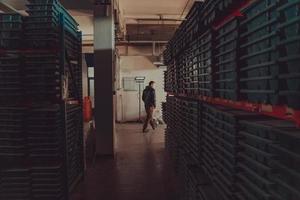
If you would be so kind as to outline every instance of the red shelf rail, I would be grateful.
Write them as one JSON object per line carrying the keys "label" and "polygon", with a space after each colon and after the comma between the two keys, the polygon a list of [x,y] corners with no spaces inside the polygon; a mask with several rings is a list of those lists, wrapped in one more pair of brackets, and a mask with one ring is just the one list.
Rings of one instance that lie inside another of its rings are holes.
{"label": "red shelf rail", "polygon": [[[258,113],[276,118],[285,120],[294,121],[300,128],[300,110],[294,110],[283,105],[277,105],[279,106],[272,105],[260,104],[243,101],[234,101],[225,99],[209,97],[194,95],[178,94],[168,93],[168,95],[173,95],[173,96],[189,98],[195,100],[199,100],[216,105],[219,105],[235,109]],[[215,29],[223,25],[230,20],[235,17],[243,17],[241,10],[258,0],[245,0],[241,1],[234,6],[227,16],[221,19],[216,20],[212,25]]]}
{"label": "red shelf rail", "polygon": [[0,56],[1,54],[14,53],[60,53],[61,49],[57,48],[50,48],[48,49],[16,49],[10,50],[4,49],[0,49]]}
{"label": "red shelf rail", "polygon": [[230,10],[229,14],[224,17],[220,19],[217,19],[212,25],[214,29],[216,29],[232,19],[232,18],[237,17],[241,17],[244,15],[241,12],[241,10],[247,7],[254,2],[258,0],[241,0],[237,3],[235,3],[235,6]]}
{"label": "red shelf rail", "polygon": [[235,109],[242,110],[250,112],[254,112],[280,119],[292,121],[296,123],[299,128],[300,126],[300,110],[294,110],[286,106],[282,106],[278,105],[279,106],[272,105],[260,104],[243,101],[234,101],[225,99],[209,97],[202,96],[196,95],[176,94],[172,93],[168,93],[168,95],[187,98],[194,100],[201,100],[201,101],[216,105],[219,105],[232,108]]}

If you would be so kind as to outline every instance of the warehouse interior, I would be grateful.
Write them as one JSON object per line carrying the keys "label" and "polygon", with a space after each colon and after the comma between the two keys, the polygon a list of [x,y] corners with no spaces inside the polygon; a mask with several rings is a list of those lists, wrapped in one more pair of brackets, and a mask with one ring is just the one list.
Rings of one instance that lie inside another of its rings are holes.
{"label": "warehouse interior", "polygon": [[[300,39],[300,0],[85,0],[0,0],[0,200],[128,200],[300,200],[300,195]],[[146,86],[154,92],[154,101],[149,107],[144,97]],[[142,124],[149,123],[148,130]],[[150,81],[155,81],[153,89]]]}

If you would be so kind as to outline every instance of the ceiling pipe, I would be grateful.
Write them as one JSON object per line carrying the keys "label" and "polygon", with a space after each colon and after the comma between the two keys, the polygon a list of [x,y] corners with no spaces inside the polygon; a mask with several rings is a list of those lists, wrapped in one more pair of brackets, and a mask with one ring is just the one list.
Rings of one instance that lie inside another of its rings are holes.
{"label": "ceiling pipe", "polygon": [[150,41],[119,41],[115,44],[117,45],[121,45],[134,44],[150,44],[152,45],[153,43],[158,44],[166,44],[169,42],[167,41],[154,41],[148,40]]}
{"label": "ceiling pipe", "polygon": [[[117,44],[115,45],[120,46],[124,45],[137,44],[146,44],[153,45],[153,43],[158,44],[166,44],[169,42],[167,41],[119,41],[115,43]],[[93,44],[93,40],[83,40],[83,44],[81,45],[86,46],[92,46]]]}
{"label": "ceiling pipe", "polygon": [[180,21],[185,21],[185,19],[180,19],[166,18],[130,18],[132,19],[140,21],[173,21],[178,22],[176,21],[182,22]]}

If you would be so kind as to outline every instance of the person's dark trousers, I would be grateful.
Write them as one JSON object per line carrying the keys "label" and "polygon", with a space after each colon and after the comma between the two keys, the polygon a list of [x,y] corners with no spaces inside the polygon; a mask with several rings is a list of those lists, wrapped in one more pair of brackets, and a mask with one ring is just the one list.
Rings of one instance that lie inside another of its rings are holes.
{"label": "person's dark trousers", "polygon": [[153,113],[155,108],[152,106],[153,107],[148,107],[144,108],[146,109],[147,116],[145,122],[144,121],[143,131],[147,131],[145,130],[147,129],[149,122],[151,126],[154,130],[155,128],[155,126],[153,120]]}

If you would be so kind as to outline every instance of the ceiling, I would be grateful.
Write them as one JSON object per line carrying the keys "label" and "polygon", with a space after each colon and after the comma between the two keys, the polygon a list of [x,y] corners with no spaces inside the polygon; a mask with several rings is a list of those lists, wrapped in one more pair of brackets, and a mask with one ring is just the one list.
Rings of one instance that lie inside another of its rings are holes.
{"label": "ceiling", "polygon": [[122,17],[126,26],[126,38],[131,40],[160,41],[167,41],[171,38],[175,31],[186,15],[192,6],[195,0],[119,0],[119,6]]}
{"label": "ceiling", "polygon": [[1,3],[5,3],[9,5],[17,10],[24,10],[25,8],[25,4],[28,3],[26,0],[0,0]]}
{"label": "ceiling", "polygon": [[125,38],[129,41],[142,41],[140,40],[147,41],[167,41],[171,38],[175,31],[177,26],[171,25],[165,25],[145,24],[137,25],[135,24],[128,24],[127,27],[127,38]]}
{"label": "ceiling", "polygon": [[123,10],[125,16],[136,16],[155,15],[159,15],[157,14],[166,15],[172,15],[179,16],[179,17],[187,10],[186,5],[190,7],[193,2],[193,0],[119,0],[121,9]]}
{"label": "ceiling", "polygon": [[[195,0],[139,0],[117,0],[117,2],[126,15],[143,15],[164,14],[177,15],[182,13],[183,10],[186,5],[187,4],[191,5]],[[59,0],[63,5],[69,9],[92,9],[93,4],[91,0]],[[0,0],[2,2],[6,3],[18,10],[24,10],[27,2],[26,0]]]}
{"label": "ceiling", "polygon": [[[154,38],[152,40],[168,40],[172,35],[174,31],[178,26],[196,0],[115,0],[119,11],[120,17],[123,22],[123,31],[126,32],[128,37],[141,40]],[[93,35],[93,29],[93,19],[92,15],[93,11],[93,0],[59,0],[65,7],[71,11],[71,13],[79,23],[84,35]],[[26,10],[26,0],[0,0],[0,1],[9,5],[17,10]],[[128,33],[126,30],[127,27]]]}
{"label": "ceiling", "polygon": [[[71,9],[92,9],[93,7],[93,5],[92,0],[60,0],[60,1],[66,8]],[[0,2],[6,3],[7,4],[18,10],[25,10],[26,8],[25,4],[26,5],[28,3],[27,0],[0,0]]]}

